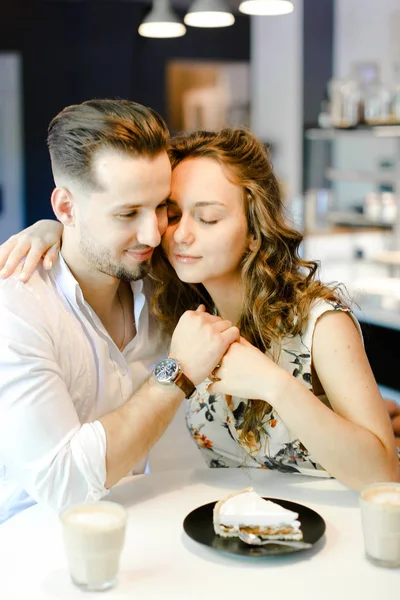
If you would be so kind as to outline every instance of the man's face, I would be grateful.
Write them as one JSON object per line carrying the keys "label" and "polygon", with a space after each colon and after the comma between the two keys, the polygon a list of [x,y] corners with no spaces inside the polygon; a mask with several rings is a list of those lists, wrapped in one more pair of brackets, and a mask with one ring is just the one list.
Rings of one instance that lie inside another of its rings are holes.
{"label": "man's face", "polygon": [[89,191],[75,204],[75,224],[79,240],[80,253],[90,267],[112,277],[128,281],[140,279],[147,273],[150,267],[150,261],[154,248],[160,244],[161,238],[168,224],[166,202],[170,192],[171,174],[171,167],[166,151],[154,157],[136,157],[113,150],[99,152],[93,159],[93,175],[100,191]]}

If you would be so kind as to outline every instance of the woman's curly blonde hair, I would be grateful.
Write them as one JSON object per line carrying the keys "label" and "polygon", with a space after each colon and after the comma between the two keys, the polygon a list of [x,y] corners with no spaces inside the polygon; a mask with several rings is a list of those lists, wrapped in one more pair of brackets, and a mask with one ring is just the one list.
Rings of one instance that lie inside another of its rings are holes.
{"label": "woman's curly blonde hair", "polygon": [[[311,304],[317,299],[338,299],[335,290],[324,285],[316,278],[318,263],[304,260],[298,255],[303,236],[287,224],[285,220],[279,184],[273,172],[268,152],[260,141],[246,129],[226,129],[216,132],[200,131],[172,138],[168,150],[173,169],[184,160],[206,157],[213,159],[223,166],[228,179],[243,189],[244,208],[249,231],[254,238],[253,249],[247,251],[242,258],[243,305],[238,325],[241,335],[262,351],[269,353],[274,359],[282,338],[302,333],[306,324]],[[154,270],[156,286],[152,301],[152,309],[166,331],[172,333],[180,317],[186,310],[195,308],[201,303],[205,304],[208,311],[213,312],[215,308],[211,298],[204,287],[181,282],[160,248],[155,255]],[[258,440],[263,417],[272,409],[267,403],[255,399],[247,404],[241,438],[245,440],[251,431]]]}

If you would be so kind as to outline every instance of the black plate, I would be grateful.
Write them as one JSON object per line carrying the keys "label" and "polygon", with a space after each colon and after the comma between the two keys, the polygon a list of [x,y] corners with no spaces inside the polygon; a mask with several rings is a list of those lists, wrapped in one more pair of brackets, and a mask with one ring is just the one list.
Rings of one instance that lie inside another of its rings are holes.
{"label": "black plate", "polygon": [[[203,544],[219,551],[231,554],[254,557],[261,557],[288,554],[306,549],[293,548],[286,546],[269,544],[264,546],[251,546],[243,542],[237,538],[224,538],[215,534],[213,526],[213,508],[217,502],[211,502],[195,509],[187,515],[183,523],[184,530],[188,536],[197,542]],[[284,508],[298,513],[301,524],[301,529],[303,533],[303,541],[314,544],[322,537],[325,531],[326,527],[324,519],[315,511],[303,505],[286,500],[274,498],[263,498],[266,500],[270,500],[280,505]]]}

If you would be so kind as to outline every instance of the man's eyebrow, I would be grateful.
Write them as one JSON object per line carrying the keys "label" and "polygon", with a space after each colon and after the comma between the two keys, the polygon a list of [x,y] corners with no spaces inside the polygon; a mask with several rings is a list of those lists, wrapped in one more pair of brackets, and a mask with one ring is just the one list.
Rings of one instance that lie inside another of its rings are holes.
{"label": "man's eyebrow", "polygon": [[122,204],[112,208],[114,209],[112,210],[119,211],[117,210],[130,209],[138,209],[142,207],[144,205],[139,204],[125,203],[126,204]]}

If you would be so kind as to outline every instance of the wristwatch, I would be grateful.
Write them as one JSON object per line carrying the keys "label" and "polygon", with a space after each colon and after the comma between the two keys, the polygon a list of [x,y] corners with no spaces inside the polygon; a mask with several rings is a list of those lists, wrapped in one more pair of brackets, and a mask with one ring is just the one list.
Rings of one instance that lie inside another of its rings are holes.
{"label": "wristwatch", "polygon": [[167,385],[174,384],[184,392],[186,398],[191,398],[196,391],[196,387],[188,377],[184,374],[178,361],[172,358],[166,358],[157,363],[152,374],[158,383]]}

